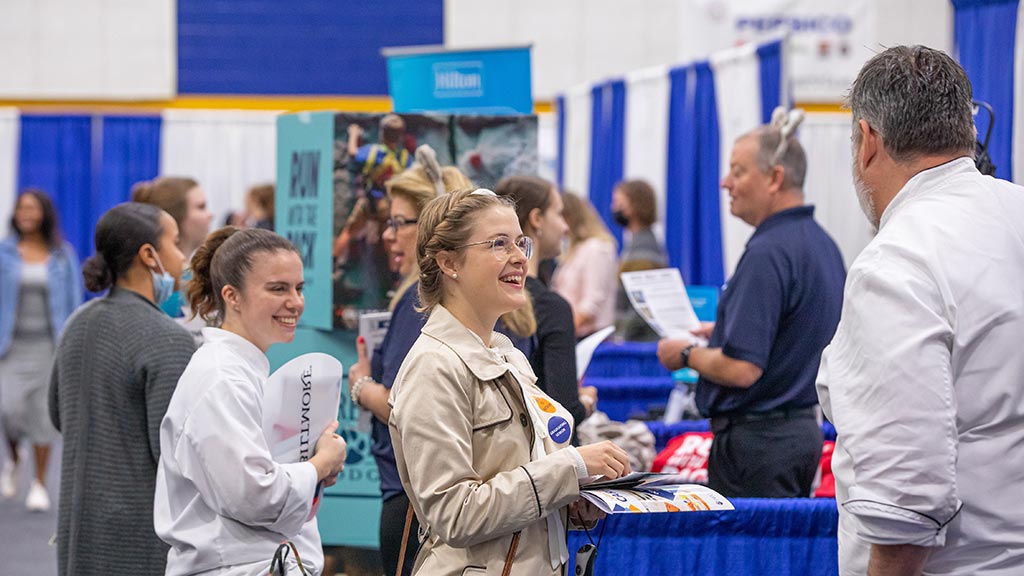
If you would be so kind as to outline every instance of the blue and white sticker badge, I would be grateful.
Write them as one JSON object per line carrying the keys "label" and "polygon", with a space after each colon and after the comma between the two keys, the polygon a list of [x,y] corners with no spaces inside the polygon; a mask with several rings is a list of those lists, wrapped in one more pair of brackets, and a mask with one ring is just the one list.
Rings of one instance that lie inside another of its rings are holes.
{"label": "blue and white sticker badge", "polygon": [[561,444],[568,442],[572,433],[572,429],[570,424],[565,418],[558,416],[553,416],[548,421],[548,431],[550,436],[556,443]]}

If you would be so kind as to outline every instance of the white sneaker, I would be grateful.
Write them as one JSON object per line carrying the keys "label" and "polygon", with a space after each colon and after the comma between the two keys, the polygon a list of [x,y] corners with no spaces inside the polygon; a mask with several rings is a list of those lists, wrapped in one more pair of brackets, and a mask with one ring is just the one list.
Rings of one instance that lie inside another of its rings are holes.
{"label": "white sneaker", "polygon": [[17,494],[18,467],[13,461],[9,460],[4,463],[2,471],[0,471],[0,495],[4,498],[12,498]]}
{"label": "white sneaker", "polygon": [[45,487],[37,480],[33,480],[28,493],[25,503],[27,510],[34,512],[45,512],[50,510],[51,502]]}

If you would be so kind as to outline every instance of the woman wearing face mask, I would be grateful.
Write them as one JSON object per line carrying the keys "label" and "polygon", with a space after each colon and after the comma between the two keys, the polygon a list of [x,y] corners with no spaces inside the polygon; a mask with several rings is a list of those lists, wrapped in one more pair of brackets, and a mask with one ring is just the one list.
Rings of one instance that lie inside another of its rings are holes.
{"label": "woman wearing face mask", "polygon": [[[668,257],[664,248],[653,232],[652,227],[657,219],[657,208],[654,190],[648,183],[642,180],[630,180],[618,183],[613,192],[612,206],[613,218],[627,233],[621,255],[619,272],[626,272],[664,268],[668,265]],[[650,341],[658,339],[658,335],[632,307],[620,281],[616,304],[616,336],[622,339],[634,341]]]}
{"label": "woman wearing face mask", "polygon": [[527,293],[531,299],[536,320],[536,332],[528,341],[526,353],[534,372],[538,378],[537,385],[571,412],[575,426],[592,413],[597,399],[597,390],[592,387],[581,388],[576,377],[575,334],[572,309],[566,300],[546,286],[538,278],[538,263],[543,260],[557,258],[561,252],[561,244],[568,232],[568,227],[562,215],[563,207],[562,196],[554,185],[540,178],[529,176],[512,176],[499,182],[494,191],[500,196],[508,198],[514,203],[521,228],[524,234],[532,239],[538,257],[529,261],[525,283]]}
{"label": "woman wearing face mask", "polygon": [[629,472],[628,455],[609,441],[574,449],[569,443],[572,433],[571,415],[538,387],[529,363],[506,336],[493,331],[499,316],[526,304],[524,281],[534,245],[523,233],[511,202],[487,190],[464,190],[432,200],[419,216],[416,256],[420,267],[419,299],[429,318],[396,377],[390,398],[392,409],[389,425],[401,479],[421,525],[428,527],[413,574],[433,575],[498,574],[509,561],[512,574],[536,576],[561,574],[568,555],[564,532],[569,508],[574,519],[593,520],[595,511],[579,501],[579,481],[589,475],[618,476]]}
{"label": "woman wearing face mask", "polygon": [[57,535],[58,574],[163,574],[168,549],[153,532],[153,498],[159,454],[159,427],[176,384],[195,348],[188,333],[157,308],[173,292],[184,262],[178,246],[178,228],[173,218],[158,208],[146,204],[128,203],[115,206],[100,218],[95,233],[96,254],[85,262],[83,269],[86,287],[93,292],[110,291],[79,309],[68,322],[59,345],[50,385],[50,419],[64,437]]}
{"label": "woman wearing face mask", "polygon": [[[416,150],[416,165],[392,178],[386,185],[390,202],[390,217],[383,238],[403,280],[391,303],[392,314],[387,333],[373,355],[373,362],[369,360],[365,342],[360,338],[357,342],[358,362],[349,369],[349,386],[351,398],[356,405],[372,412],[372,451],[378,466],[383,502],[380,523],[380,551],[386,576],[395,576],[398,567],[401,543],[409,501],[403,490],[387,425],[391,410],[387,402],[391,387],[403,360],[417,338],[426,320],[425,316],[418,311],[417,284],[419,269],[416,259],[416,225],[423,207],[440,193],[472,186],[456,167],[439,167],[432,149],[425,145]],[[404,575],[410,575],[418,546],[416,538],[409,538],[402,570]],[[410,531],[414,535],[419,531],[415,520]]]}
{"label": "woman wearing face mask", "polygon": [[[312,505],[318,481],[331,486],[344,465],[347,445],[335,432],[337,421],[322,431],[309,461],[285,464],[274,462],[262,432],[263,387],[269,375],[268,348],[276,343],[292,341],[304,306],[302,261],[294,245],[268,230],[227,228],[212,233],[191,260],[194,276],[187,293],[193,310],[218,327],[203,328],[204,342],[181,377],[160,429],[161,458],[157,475],[154,520],[157,535],[172,547],[167,557],[167,576],[199,574],[265,575],[278,546],[287,539],[295,544],[304,567],[317,575],[323,568],[323,554]],[[288,558],[289,570],[296,567],[294,556]]]}
{"label": "woman wearing face mask", "polygon": [[[132,201],[155,205],[171,215],[175,220],[179,229],[179,247],[188,262],[207,236],[213,217],[207,206],[206,194],[194,179],[185,177],[166,176],[137,183],[133,186],[131,195]],[[160,307],[192,333],[197,343],[201,343],[201,330],[204,325],[201,321],[189,320],[194,317],[184,297],[185,286],[191,278],[191,271],[187,269],[182,274],[183,286]]]}
{"label": "woman wearing face mask", "polygon": [[19,196],[11,222],[12,235],[0,244],[0,409],[10,456],[0,475],[0,497],[11,498],[17,493],[19,473],[19,443],[24,439],[32,444],[35,462],[34,478],[29,488],[25,504],[30,511],[50,510],[50,499],[45,486],[48,467],[50,443],[56,435],[47,416],[47,387],[57,341],[68,318],[82,300],[78,258],[73,247],[62,239],[57,221],[57,214],[49,197],[40,190],[28,189]]}

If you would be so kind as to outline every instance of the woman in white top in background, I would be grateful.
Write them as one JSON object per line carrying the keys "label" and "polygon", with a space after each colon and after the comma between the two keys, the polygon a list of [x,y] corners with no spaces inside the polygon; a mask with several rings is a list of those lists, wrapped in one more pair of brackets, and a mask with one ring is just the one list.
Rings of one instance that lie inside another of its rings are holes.
{"label": "woman in white top in background", "polygon": [[588,200],[571,193],[562,194],[563,216],[569,228],[569,247],[555,272],[552,282],[552,288],[572,305],[577,338],[583,338],[601,329],[614,324],[616,295],[618,287],[618,268],[617,247],[615,239],[601,220],[593,206]]}
{"label": "woman in white top in background", "polygon": [[337,421],[321,432],[313,458],[306,462],[282,464],[273,461],[262,431],[263,387],[270,373],[266,352],[272,344],[291,341],[304,306],[302,262],[293,244],[272,232],[258,229],[240,230],[229,226],[210,235],[192,259],[193,279],[188,291],[192,308],[206,320],[221,327],[203,329],[204,342],[181,377],[160,430],[161,455],[156,490],[154,521],[158,536],[170,545],[166,575],[265,575],[278,545],[290,539],[296,546],[306,571],[318,575],[323,568],[323,555],[313,505],[317,483],[333,484],[346,459],[346,444],[335,432]]}

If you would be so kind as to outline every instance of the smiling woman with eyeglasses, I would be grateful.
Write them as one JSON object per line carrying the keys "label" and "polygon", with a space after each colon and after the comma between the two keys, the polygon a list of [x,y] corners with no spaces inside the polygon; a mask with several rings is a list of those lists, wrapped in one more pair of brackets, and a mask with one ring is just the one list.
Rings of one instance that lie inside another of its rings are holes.
{"label": "smiling woman with eyeglasses", "polygon": [[401,480],[416,516],[427,530],[412,573],[435,576],[503,573],[536,576],[561,574],[568,556],[564,527],[569,519],[593,520],[592,512],[579,499],[579,481],[593,474],[615,478],[630,471],[627,454],[609,441],[578,448],[571,447],[572,415],[539,388],[529,362],[504,334],[493,331],[500,316],[526,305],[525,283],[533,250],[533,239],[523,235],[512,203],[488,190],[462,190],[434,200],[421,212],[416,251],[420,268],[419,299],[428,320],[403,363],[391,391],[389,425]]}

